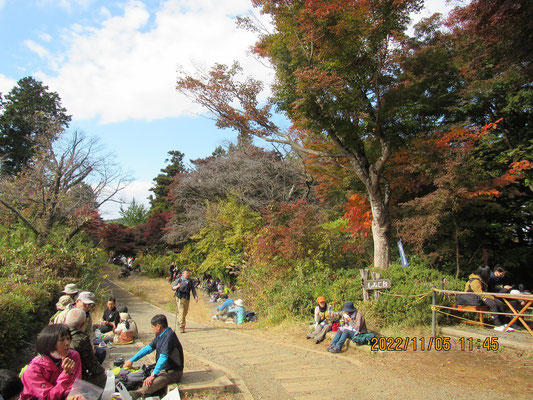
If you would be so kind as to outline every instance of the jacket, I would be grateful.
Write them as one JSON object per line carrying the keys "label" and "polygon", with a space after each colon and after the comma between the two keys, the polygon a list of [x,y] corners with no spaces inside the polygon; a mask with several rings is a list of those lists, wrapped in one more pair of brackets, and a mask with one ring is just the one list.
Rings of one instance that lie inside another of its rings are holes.
{"label": "jacket", "polygon": [[[464,292],[469,292],[480,293],[488,291],[487,284],[483,282],[480,276],[475,274],[471,274],[469,277],[469,281],[466,283]],[[494,296],[489,295],[485,295],[481,297],[484,299],[494,299]]]}
{"label": "jacket", "polygon": [[75,363],[75,368],[72,375],[65,374],[60,364],[59,366],[48,356],[36,356],[30,363],[22,375],[23,390],[20,396],[20,400],[33,400],[37,399],[46,400],[60,400],[65,399],[71,389],[76,378],[81,378],[82,372],[81,360],[79,354],[74,350],[69,350],[68,357],[72,359]]}
{"label": "jacket", "polygon": [[72,340],[71,345],[71,349],[75,350],[79,353],[82,364],[82,375],[84,379],[91,375],[96,375],[105,373],[104,369],[97,359],[93,349],[93,345],[89,337],[85,333],[71,327],[70,329]]}
{"label": "jacket", "polygon": [[350,328],[358,333],[368,333],[365,320],[363,316],[360,312],[356,312],[354,316],[354,314],[345,313],[345,315],[349,315],[348,316],[353,319],[350,321],[348,321],[344,319],[347,324]]}
{"label": "jacket", "polygon": [[315,307],[314,315],[315,325],[319,325],[322,321],[326,320],[325,324],[331,324],[334,319],[334,314],[331,305],[327,304],[325,312],[320,312],[320,307],[318,306]]}

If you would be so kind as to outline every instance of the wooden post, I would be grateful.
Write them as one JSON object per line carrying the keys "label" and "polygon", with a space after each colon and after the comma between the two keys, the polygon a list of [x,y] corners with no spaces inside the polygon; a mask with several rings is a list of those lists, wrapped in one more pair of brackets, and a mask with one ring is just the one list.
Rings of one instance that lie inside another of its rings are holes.
{"label": "wooden post", "polygon": [[[368,275],[369,271],[366,269],[361,269],[359,270],[362,280],[362,282],[366,281],[368,279]],[[364,301],[368,301],[369,299],[369,294],[367,290],[365,288],[363,284],[363,299]]]}
{"label": "wooden post", "polygon": [[435,286],[433,286],[432,293],[432,336],[435,337],[436,337],[436,307],[435,309],[436,303],[436,295]]}

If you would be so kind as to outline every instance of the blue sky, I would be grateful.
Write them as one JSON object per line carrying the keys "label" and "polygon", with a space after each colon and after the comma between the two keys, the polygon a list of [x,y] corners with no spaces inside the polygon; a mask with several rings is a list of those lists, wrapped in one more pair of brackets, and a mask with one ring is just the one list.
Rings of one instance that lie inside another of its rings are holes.
{"label": "blue sky", "polygon": [[[238,29],[235,24],[235,16],[254,15],[261,18],[248,0],[126,0],[122,1],[86,0],[0,0],[0,92],[8,93],[20,78],[32,75],[60,95],[63,105],[73,117],[71,128],[82,130],[88,135],[98,137],[107,150],[112,152],[124,170],[131,171],[135,179],[120,195],[123,200],[147,203],[146,198],[153,179],[164,166],[168,150],[178,150],[184,153],[186,161],[207,156],[219,145],[236,138],[230,130],[219,131],[211,120],[201,114],[202,110],[174,90],[178,67],[191,71],[197,68],[207,68],[216,62],[227,63],[239,60],[246,73],[268,83],[272,81],[272,70],[249,54],[250,47],[256,40],[252,33]],[[431,0],[423,15],[445,10],[445,0]],[[104,219],[118,217],[118,205],[112,203],[102,209]]]}

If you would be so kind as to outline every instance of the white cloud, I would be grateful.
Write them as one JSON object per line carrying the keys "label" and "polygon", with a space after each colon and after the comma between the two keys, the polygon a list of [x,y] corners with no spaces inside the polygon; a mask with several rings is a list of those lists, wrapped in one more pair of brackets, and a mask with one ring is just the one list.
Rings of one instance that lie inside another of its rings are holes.
{"label": "white cloud", "polygon": [[72,12],[73,8],[84,10],[88,9],[88,8],[94,0],[39,0],[38,3],[39,5],[44,6],[54,5],[64,9],[68,12]]}
{"label": "white cloud", "polygon": [[134,198],[137,204],[143,204],[149,209],[149,202],[147,198],[152,193],[148,190],[153,186],[153,182],[141,181],[133,181],[124,189],[115,196],[115,199],[118,199],[117,202],[111,201],[104,204],[99,208],[103,219],[113,219],[121,217],[119,212],[121,204],[123,202],[123,208],[127,208]]}
{"label": "white cloud", "polygon": [[[195,65],[209,67],[216,62],[230,63],[234,60],[239,60],[247,73],[263,80],[271,80],[271,71],[248,54],[249,48],[255,41],[255,34],[236,28],[234,16],[250,13],[250,4],[248,0],[168,0],[152,15],[142,1],[132,1],[125,5],[123,15],[105,18],[99,27],[73,26],[65,35],[68,51],[63,54],[65,60],[57,65],[57,76],[47,76],[43,73],[35,74],[60,94],[64,105],[76,119],[100,118],[103,123],[117,122],[133,119],[149,120],[195,114],[201,110],[175,91],[178,65],[190,69]],[[107,9],[100,15],[107,15]]]}
{"label": "white cloud", "polygon": [[5,6],[6,0],[0,0],[0,9],[1,9]]}
{"label": "white cloud", "polygon": [[52,36],[46,33],[43,33],[39,35],[39,38],[45,42],[50,42],[52,40]]}
{"label": "white cloud", "polygon": [[0,93],[6,94],[10,92],[16,84],[16,81],[10,78],[9,78],[2,74],[0,74]]}
{"label": "white cloud", "polygon": [[27,48],[37,54],[40,58],[45,58],[49,56],[49,51],[44,47],[31,40],[25,40],[24,43]]}

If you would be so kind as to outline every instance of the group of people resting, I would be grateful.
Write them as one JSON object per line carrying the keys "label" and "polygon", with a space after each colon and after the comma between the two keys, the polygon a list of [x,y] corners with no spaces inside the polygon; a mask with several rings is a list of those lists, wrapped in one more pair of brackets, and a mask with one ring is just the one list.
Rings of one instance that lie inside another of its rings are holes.
{"label": "group of people resting", "polygon": [[[67,284],[62,295],[56,305],[57,312],[50,318],[50,324],[45,327],[38,336],[35,345],[37,354],[23,370],[21,377],[22,389],[20,395],[20,400],[57,400],[65,398],[77,377],[103,388],[106,382],[105,370],[102,365],[107,353],[104,346],[97,344],[112,341],[116,344],[131,343],[136,335],[136,325],[125,306],[117,310],[115,298],[109,298],[101,319],[98,324],[92,325],[91,311],[95,304],[95,296],[92,292],[81,291],[73,284]],[[92,338],[94,332],[98,332],[98,337]]]}
{"label": "group of people resting", "polygon": [[363,316],[356,308],[352,302],[346,302],[341,312],[335,312],[331,305],[327,304],[325,297],[321,296],[317,298],[317,305],[314,312],[314,322],[312,331],[306,335],[306,339],[313,339],[317,345],[325,339],[327,332],[331,331],[336,324],[336,333],[330,345],[327,350],[333,353],[340,353],[344,344],[348,338],[351,340],[358,335],[369,333]]}
{"label": "group of people resting", "polygon": [[220,299],[224,301],[219,307],[218,305],[216,314],[212,316],[213,319],[218,320],[225,321],[229,319],[238,324],[243,324],[246,320],[247,313],[242,299],[238,299],[234,301],[233,299],[229,298],[228,294],[221,294]]}
{"label": "group of people resting", "polygon": [[[522,292],[510,285],[502,285],[501,282],[507,273],[504,268],[500,266],[496,266],[492,272],[488,266],[480,266],[474,273],[470,275],[465,287],[464,291],[473,294],[461,294],[456,296],[456,301],[458,305],[462,305],[477,306],[486,305],[491,313],[493,320],[494,330],[501,331],[505,330],[507,317],[498,313],[503,313],[510,312],[503,301],[492,295],[488,294],[479,295],[475,293],[502,293],[519,294]],[[515,309],[521,304],[523,305],[526,303],[516,300],[508,300]],[[522,329],[520,325],[515,322],[512,326],[507,328],[507,331],[512,331],[516,329]]]}

